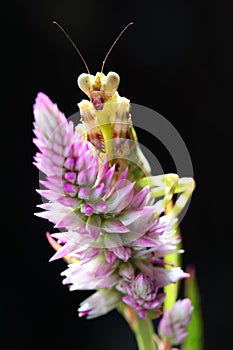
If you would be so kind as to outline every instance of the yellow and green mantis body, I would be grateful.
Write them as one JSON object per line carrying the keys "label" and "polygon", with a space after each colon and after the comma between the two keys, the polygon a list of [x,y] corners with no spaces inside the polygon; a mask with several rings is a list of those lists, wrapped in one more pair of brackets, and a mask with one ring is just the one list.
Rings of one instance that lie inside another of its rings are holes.
{"label": "yellow and green mantis body", "polygon": [[81,74],[78,80],[78,84],[81,90],[86,93],[91,101],[83,100],[79,104],[81,119],[85,127],[85,132],[88,139],[99,153],[99,156],[102,158],[108,155],[110,165],[115,165],[116,169],[116,173],[120,174],[128,165],[128,178],[132,181],[147,176],[151,174],[150,166],[142,153],[138,143],[136,133],[132,123],[130,112],[130,103],[127,98],[119,96],[117,90],[120,79],[118,74],[110,71],[106,76],[102,73],[98,73],[94,76],[89,74]]}
{"label": "yellow and green mantis body", "polygon": [[82,73],[78,79],[78,84],[80,88],[90,99],[79,102],[79,107],[86,137],[91,144],[98,150],[100,158],[104,159],[107,154],[110,165],[116,165],[116,174],[121,174],[128,166],[128,177],[129,181],[135,181],[138,187],[150,186],[152,198],[163,197],[164,208],[170,202],[174,193],[179,195],[170,213],[174,218],[180,213],[189,199],[195,187],[195,181],[191,178],[181,178],[176,174],[165,174],[156,176],[152,176],[150,166],[140,148],[135,130],[133,126],[130,111],[130,103],[128,99],[119,95],[117,91],[120,80],[119,74],[110,71],[107,75],[98,72],[95,76],[90,74]]}

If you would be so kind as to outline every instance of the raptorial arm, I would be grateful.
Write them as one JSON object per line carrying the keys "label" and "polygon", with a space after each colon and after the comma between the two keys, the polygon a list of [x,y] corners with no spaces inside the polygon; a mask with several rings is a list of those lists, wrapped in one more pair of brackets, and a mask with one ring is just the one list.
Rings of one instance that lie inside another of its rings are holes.
{"label": "raptorial arm", "polygon": [[141,187],[148,185],[151,187],[151,194],[152,198],[164,197],[163,202],[165,209],[172,198],[174,194],[180,194],[175,202],[172,210],[169,214],[173,217],[177,217],[183,209],[188,201],[195,187],[195,181],[190,177],[185,177],[181,178],[176,174],[171,173],[162,175],[147,177],[141,179],[136,183]]}

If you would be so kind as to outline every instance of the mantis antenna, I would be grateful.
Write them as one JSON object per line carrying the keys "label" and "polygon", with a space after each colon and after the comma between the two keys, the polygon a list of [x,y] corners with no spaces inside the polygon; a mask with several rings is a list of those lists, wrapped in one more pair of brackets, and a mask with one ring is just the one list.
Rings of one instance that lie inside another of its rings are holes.
{"label": "mantis antenna", "polygon": [[124,28],[119,34],[111,46],[106,55],[103,61],[102,67],[101,70],[101,74],[103,71],[103,69],[107,59],[114,46],[115,46],[117,42],[123,34],[127,29],[129,26],[133,24],[133,22],[131,22],[127,24]]}
{"label": "mantis antenna", "polygon": [[64,34],[70,42],[82,60],[85,66],[88,73],[89,75],[90,73],[90,72],[86,62],[82,55],[80,51],[74,43],[68,34],[60,24],[55,21],[53,21],[53,24],[57,25],[58,27]]}

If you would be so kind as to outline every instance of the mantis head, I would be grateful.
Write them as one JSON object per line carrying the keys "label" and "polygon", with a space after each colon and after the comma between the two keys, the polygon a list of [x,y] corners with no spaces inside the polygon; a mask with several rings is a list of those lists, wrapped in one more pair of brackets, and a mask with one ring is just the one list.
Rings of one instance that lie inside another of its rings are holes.
{"label": "mantis head", "polygon": [[81,90],[89,97],[93,105],[96,110],[102,110],[105,102],[111,98],[115,93],[119,85],[120,78],[118,74],[114,72],[110,72],[106,75],[103,73],[97,72],[95,76],[87,73],[82,73],[78,78],[78,85]]}

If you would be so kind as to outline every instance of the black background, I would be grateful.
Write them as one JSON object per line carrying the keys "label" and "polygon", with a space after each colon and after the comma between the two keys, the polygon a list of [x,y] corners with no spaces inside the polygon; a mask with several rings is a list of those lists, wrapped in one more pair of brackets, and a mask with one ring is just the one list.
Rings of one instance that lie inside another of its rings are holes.
{"label": "black background", "polygon": [[[99,319],[90,321],[78,318],[76,310],[77,306],[90,292],[69,292],[67,287],[63,286],[60,274],[66,267],[64,261],[47,262],[53,253],[45,238],[45,232],[53,229],[49,223],[33,216],[41,199],[34,189],[38,187],[39,173],[31,164],[37,148],[31,143],[33,117],[32,108],[37,92],[44,91],[68,117],[77,111],[77,104],[84,96],[75,83],[78,75],[85,71],[82,62],[64,36],[52,23],[55,19],[67,30],[84,55],[92,73],[99,72],[104,55],[121,29],[130,21],[135,22],[111,53],[104,72],[111,70],[118,72],[121,78],[119,93],[134,102],[152,108],[168,119],[180,133],[191,155],[197,187],[187,214],[181,225],[185,248],[184,267],[189,264],[195,264],[200,289],[205,329],[205,350],[229,349],[232,325],[232,209],[232,178],[231,174],[232,152],[232,84],[233,80],[232,39],[232,3],[221,1],[183,1],[179,0],[133,1],[31,1],[12,1],[2,12],[2,23],[7,19],[1,38],[7,45],[2,54],[6,61],[2,68],[7,77],[5,89],[7,97],[1,104],[7,107],[7,113],[2,114],[4,148],[2,174],[2,195],[5,195],[2,238],[6,240],[6,244],[2,243],[2,277],[1,298],[2,338],[13,349],[64,349],[97,350],[136,349],[136,343],[126,324],[115,311]],[[154,152],[166,171],[174,171],[164,148],[143,132],[139,132],[139,140]]]}

